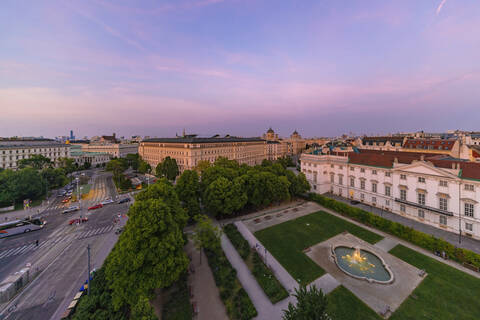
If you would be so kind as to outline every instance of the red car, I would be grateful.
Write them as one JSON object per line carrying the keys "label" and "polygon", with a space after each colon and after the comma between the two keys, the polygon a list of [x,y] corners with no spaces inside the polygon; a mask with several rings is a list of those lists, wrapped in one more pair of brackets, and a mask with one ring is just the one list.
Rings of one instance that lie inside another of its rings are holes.
{"label": "red car", "polygon": [[88,218],[86,217],[81,217],[83,218],[79,218],[73,219],[69,221],[69,225],[71,225],[79,223],[83,223],[88,221]]}
{"label": "red car", "polygon": [[95,205],[91,207],[88,208],[88,210],[94,210],[100,208],[104,207],[103,206],[102,204],[99,204]]}
{"label": "red car", "polygon": [[66,198],[62,200],[62,203],[65,203],[69,202],[70,199],[68,198]]}

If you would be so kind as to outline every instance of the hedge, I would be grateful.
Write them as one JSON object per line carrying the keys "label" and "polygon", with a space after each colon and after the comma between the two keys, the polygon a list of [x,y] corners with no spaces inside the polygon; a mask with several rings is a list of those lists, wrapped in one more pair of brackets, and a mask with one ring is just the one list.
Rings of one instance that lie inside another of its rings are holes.
{"label": "hedge", "polygon": [[265,264],[257,252],[249,246],[248,242],[238,230],[234,224],[228,224],[223,228],[224,232],[232,243],[235,248],[244,261],[259,285],[272,303],[274,304],[284,299],[289,295],[285,288],[281,284],[270,269]]}
{"label": "hedge", "polygon": [[213,274],[215,282],[220,292],[220,296],[226,308],[229,318],[233,320],[248,320],[254,318],[258,313],[248,295],[239,282],[236,275],[236,271],[229,262],[221,248],[218,248],[214,250],[205,249],[205,253],[207,257],[208,262]]}
{"label": "hedge", "polygon": [[453,260],[463,264],[464,263],[470,264],[476,267],[480,267],[480,255],[470,250],[459,248],[444,240],[403,225],[373,214],[364,210],[350,206],[342,202],[314,193],[308,193],[308,199],[316,202],[323,206],[331,209],[341,214],[368,226],[370,226],[408,241],[425,249],[433,252],[438,251],[443,251]]}

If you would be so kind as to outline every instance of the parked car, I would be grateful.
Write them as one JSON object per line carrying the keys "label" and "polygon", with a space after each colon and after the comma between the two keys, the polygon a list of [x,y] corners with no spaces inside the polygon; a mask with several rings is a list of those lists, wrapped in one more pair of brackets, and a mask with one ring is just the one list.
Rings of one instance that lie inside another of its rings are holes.
{"label": "parked car", "polygon": [[103,205],[105,205],[110,204],[115,202],[111,199],[106,199],[100,203]]}
{"label": "parked car", "polygon": [[63,215],[64,214],[77,211],[80,209],[79,206],[71,206],[62,211]]}
{"label": "parked car", "polygon": [[90,210],[94,210],[100,208],[104,207],[103,206],[102,204],[98,204],[93,206],[92,206],[87,209]]}
{"label": "parked car", "polygon": [[126,203],[131,201],[132,200],[128,197],[123,199],[122,199],[117,203],[120,204]]}
{"label": "parked car", "polygon": [[64,199],[63,198],[62,203],[65,203],[69,202],[70,198],[69,199],[68,197]]}
{"label": "parked car", "polygon": [[69,221],[69,225],[71,225],[79,223],[83,223],[88,221],[88,218],[86,217],[81,217],[83,218],[79,218],[73,219]]}
{"label": "parked car", "polygon": [[356,205],[360,203],[359,201],[355,200],[351,200],[350,203],[354,205]]}

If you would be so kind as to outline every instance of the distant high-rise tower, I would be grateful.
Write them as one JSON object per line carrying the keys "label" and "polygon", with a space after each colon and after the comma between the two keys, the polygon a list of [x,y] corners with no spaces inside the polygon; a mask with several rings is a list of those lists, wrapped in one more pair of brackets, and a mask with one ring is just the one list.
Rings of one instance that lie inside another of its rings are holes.
{"label": "distant high-rise tower", "polygon": [[75,136],[73,134],[73,130],[70,130],[70,140],[74,140],[75,138]]}

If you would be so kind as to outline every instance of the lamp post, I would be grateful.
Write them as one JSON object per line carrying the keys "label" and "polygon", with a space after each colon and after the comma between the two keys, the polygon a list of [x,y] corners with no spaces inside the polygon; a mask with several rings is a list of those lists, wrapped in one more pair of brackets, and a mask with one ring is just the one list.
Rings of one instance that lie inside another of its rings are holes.
{"label": "lamp post", "polygon": [[79,178],[77,177],[75,178],[77,185],[77,198],[79,202],[79,209],[81,209],[81,198],[79,192]]}

